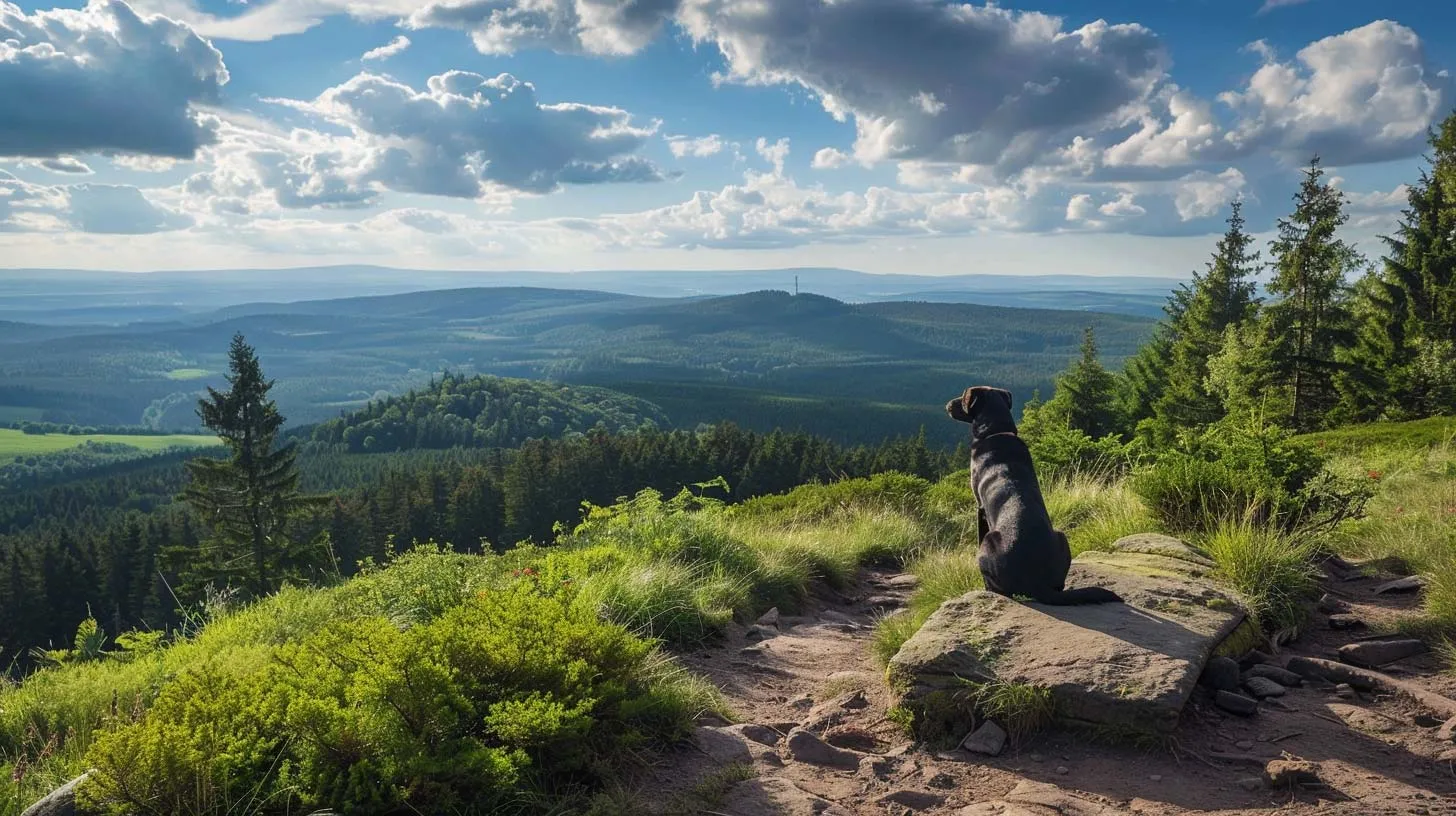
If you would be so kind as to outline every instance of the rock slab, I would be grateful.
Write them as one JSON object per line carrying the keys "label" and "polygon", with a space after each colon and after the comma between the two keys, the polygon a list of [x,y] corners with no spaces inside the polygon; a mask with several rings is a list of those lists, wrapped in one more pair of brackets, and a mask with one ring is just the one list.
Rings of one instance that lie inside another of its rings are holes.
{"label": "rock slab", "polygon": [[1403,639],[1386,641],[1371,641],[1348,644],[1339,648],[1339,659],[1344,662],[1368,668],[1374,668],[1424,653],[1427,649],[1422,641],[1414,639]]}
{"label": "rock slab", "polygon": [[860,755],[852,751],[841,749],[830,745],[811,733],[802,729],[796,729],[788,735],[786,746],[790,754],[795,760],[806,763],[852,770],[858,769],[860,764]]}
{"label": "rock slab", "polygon": [[958,812],[958,816],[1069,816],[1120,816],[1129,812],[1076,795],[1050,784],[1027,781],[1023,781],[1001,799],[969,805]]}
{"label": "rock slab", "polygon": [[77,816],[78,812],[76,805],[76,790],[89,774],[82,774],[33,804],[23,812],[21,816]]}
{"label": "rock slab", "polygon": [[1240,672],[1238,663],[1231,658],[1222,656],[1218,656],[1209,660],[1202,674],[1200,682],[1208,688],[1216,690],[1235,691],[1240,685]]}
{"label": "rock slab", "polygon": [[987,592],[974,592],[946,602],[891,660],[889,670],[892,685],[904,692],[902,704],[933,701],[970,683],[1008,683],[1049,691],[1056,718],[1068,722],[1164,733],[1172,731],[1211,654],[1246,618],[1235,594],[1212,581],[1213,567],[1196,551],[1167,536],[1134,536],[1114,546],[1114,553],[1084,552],[1073,563],[1067,587],[1104,586],[1119,594],[1127,603],[1078,606],[1054,606],[1019,602]]}
{"label": "rock slab", "polygon": [[1269,679],[1287,687],[1297,687],[1301,685],[1303,679],[1301,675],[1278,666],[1259,664],[1250,667],[1245,674],[1245,679],[1253,677],[1261,677]]}

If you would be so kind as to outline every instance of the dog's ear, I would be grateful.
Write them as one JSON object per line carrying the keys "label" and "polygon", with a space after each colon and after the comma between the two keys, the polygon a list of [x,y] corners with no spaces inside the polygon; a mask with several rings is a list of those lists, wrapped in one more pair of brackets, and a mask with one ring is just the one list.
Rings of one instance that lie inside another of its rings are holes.
{"label": "dog's ear", "polygon": [[996,389],[990,389],[1000,396],[1005,400],[1008,411],[1013,407],[1013,395],[1007,389],[994,388]]}

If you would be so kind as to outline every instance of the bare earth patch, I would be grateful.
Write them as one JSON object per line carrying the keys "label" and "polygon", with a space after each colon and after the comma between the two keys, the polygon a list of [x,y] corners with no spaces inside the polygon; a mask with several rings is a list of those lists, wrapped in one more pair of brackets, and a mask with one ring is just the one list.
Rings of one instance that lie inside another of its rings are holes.
{"label": "bare earth patch", "polygon": [[[1307,681],[1245,719],[1216,709],[1204,689],[1197,689],[1172,737],[1141,745],[1112,742],[1080,731],[1050,730],[1011,744],[997,757],[919,745],[889,717],[890,696],[870,650],[874,620],[909,597],[909,579],[872,570],[863,572],[857,585],[843,592],[822,590],[804,617],[781,617],[776,635],[755,643],[737,626],[721,645],[685,656],[684,662],[719,685],[741,723],[766,726],[764,730],[705,723],[706,749],[686,749],[647,773],[637,794],[644,810],[724,816],[771,814],[956,814],[960,816],[1109,816],[1113,814],[1339,814],[1343,815],[1456,814],[1456,744],[1439,737],[1441,721],[1405,700]],[[1378,631],[1388,630],[1420,605],[1417,594],[1374,594],[1383,577],[1330,575],[1323,588]],[[1338,647],[1370,634],[1373,629],[1329,630],[1324,614],[1314,613],[1301,636],[1275,658],[1281,663],[1293,654],[1336,660]],[[1456,695],[1456,684],[1428,653],[1380,669],[1443,695]],[[1314,764],[1289,763],[1290,779],[1312,770],[1321,784],[1272,786],[1264,778],[1267,762],[1282,759]],[[714,773],[728,781],[711,786]]]}

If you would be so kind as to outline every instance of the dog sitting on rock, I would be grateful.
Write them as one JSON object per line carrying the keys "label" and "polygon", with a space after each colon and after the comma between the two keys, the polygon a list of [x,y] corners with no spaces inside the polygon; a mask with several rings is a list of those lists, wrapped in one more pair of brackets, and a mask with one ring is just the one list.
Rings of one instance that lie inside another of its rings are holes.
{"label": "dog sitting on rock", "polygon": [[1004,389],[979,386],[967,389],[962,396],[948,403],[946,409],[951,418],[971,425],[971,484],[978,504],[979,568],[988,590],[1006,596],[1026,596],[1048,605],[1070,605],[1121,602],[1122,598],[1104,587],[1064,589],[1072,558],[1066,535],[1053,528],[1038,482],[1029,449],[1019,436],[1011,414],[1012,395]]}

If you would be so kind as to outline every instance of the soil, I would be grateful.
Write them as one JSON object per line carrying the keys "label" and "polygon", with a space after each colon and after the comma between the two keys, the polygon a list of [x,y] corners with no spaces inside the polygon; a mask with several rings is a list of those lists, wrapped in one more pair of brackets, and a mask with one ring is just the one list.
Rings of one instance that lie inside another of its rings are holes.
{"label": "soil", "polygon": [[[1197,689],[1172,737],[1138,745],[1096,738],[1085,732],[1055,729],[1012,741],[998,757],[939,750],[917,743],[886,715],[891,701],[870,647],[875,620],[909,596],[908,579],[886,571],[864,570],[855,585],[840,592],[821,588],[804,616],[781,618],[778,636],[750,644],[738,626],[719,645],[682,657],[687,667],[710,678],[721,689],[739,722],[766,725],[785,735],[797,725],[836,747],[861,752],[857,770],[795,761],[782,738],[773,747],[744,739],[753,778],[728,777],[723,768],[737,760],[711,751],[684,751],[649,771],[639,792],[644,809],[731,816],[766,814],[1004,814],[1010,816],[1213,813],[1218,814],[1456,814],[1456,745],[1437,736],[1441,721],[1403,699],[1350,692],[1307,681],[1246,719],[1215,709],[1206,690]],[[1314,609],[1304,630],[1278,651],[1277,662],[1297,654],[1337,660],[1338,647],[1392,628],[1419,608],[1419,594],[1374,594],[1373,589],[1393,574],[1351,573],[1329,565],[1323,589],[1371,627],[1334,632]],[[1456,696],[1456,680],[1431,653],[1383,667],[1381,671],[1442,695]],[[1262,779],[1267,761],[1279,759],[1315,762],[1320,784],[1274,789]],[[1034,787],[1043,782],[1052,795],[1006,801],[1002,797]]]}

